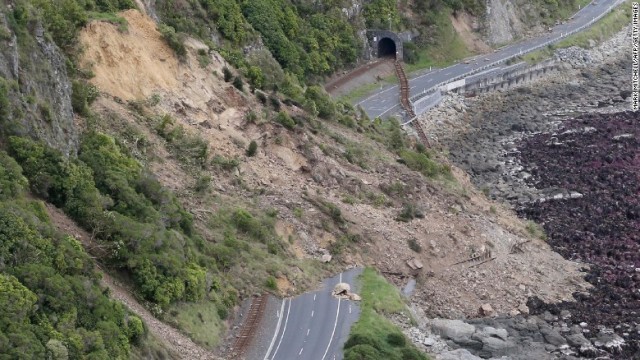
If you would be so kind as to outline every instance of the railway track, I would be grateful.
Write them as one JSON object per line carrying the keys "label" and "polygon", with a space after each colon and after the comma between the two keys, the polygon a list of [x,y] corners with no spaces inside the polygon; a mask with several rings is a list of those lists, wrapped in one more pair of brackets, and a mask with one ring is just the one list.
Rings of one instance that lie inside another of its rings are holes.
{"label": "railway track", "polygon": [[268,294],[265,293],[260,296],[254,298],[249,308],[247,316],[230,352],[228,356],[229,359],[240,359],[250,344],[259,323],[266,307],[268,299]]}
{"label": "railway track", "polygon": [[[401,62],[397,59],[394,64],[397,76],[399,80],[400,88],[400,102],[402,107],[405,111],[410,119],[416,118],[416,115],[409,99],[409,93],[410,89],[407,77]],[[418,121],[413,121],[412,125],[415,129],[421,142],[427,147],[431,147],[430,146],[428,139],[422,127]]]}

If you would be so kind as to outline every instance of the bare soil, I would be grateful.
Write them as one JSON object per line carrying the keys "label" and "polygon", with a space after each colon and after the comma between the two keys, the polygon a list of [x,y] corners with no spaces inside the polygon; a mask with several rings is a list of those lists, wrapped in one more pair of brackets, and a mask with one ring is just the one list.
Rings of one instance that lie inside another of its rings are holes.
{"label": "bare soil", "polygon": [[450,20],[454,28],[469,50],[474,53],[488,53],[493,49],[482,40],[477,31],[478,20],[465,12],[458,12],[455,16],[450,14]]}
{"label": "bare soil", "polygon": [[340,97],[348,94],[352,91],[362,86],[375,83],[381,83],[381,80],[395,73],[393,62],[394,58],[382,58],[366,64],[348,72],[343,72],[326,83],[325,90],[334,97]]}
{"label": "bare soil", "polygon": [[[456,183],[431,180],[395,161],[395,155],[363,134],[324,120],[321,128],[311,131],[310,125],[300,126],[291,131],[271,121],[272,114],[250,94],[240,92],[212,73],[227,65],[218,54],[213,54],[207,67],[201,68],[196,58],[197,43],[187,42],[189,53],[183,64],[174,59],[149,18],[134,11],[122,13],[129,21],[129,33],[120,33],[112,24],[93,24],[83,30],[80,39],[86,49],[82,64],[92,67],[96,76],[92,81],[103,93],[92,109],[106,119],[113,113],[119,119],[98,124],[111,132],[127,131],[118,121],[144,134],[149,156],[144,159],[162,183],[175,191],[187,209],[194,213],[198,228],[207,240],[215,241],[207,226],[208,214],[215,213],[224,202],[243,204],[276,211],[280,225],[276,227],[290,256],[313,261],[330,252],[333,256],[332,264],[375,266],[401,287],[410,275],[419,278],[412,300],[425,308],[429,314],[456,317],[475,316],[480,305],[489,302],[498,313],[508,313],[519,307],[528,296],[537,296],[551,302],[566,300],[576,291],[583,291],[588,285],[583,279],[578,264],[562,259],[543,241],[531,238],[524,223],[510,210],[490,201],[473,186],[465,174],[453,167]],[[208,141],[211,154],[240,159],[239,167],[231,171],[208,169],[196,172],[188,170],[166,151],[166,142],[151,130],[146,118],[168,113],[188,131]],[[300,268],[294,267],[277,276],[283,294],[303,291],[311,275]],[[372,71],[358,76],[340,89],[372,82],[372,77],[393,70],[393,64],[384,63]],[[424,217],[407,223],[395,220],[405,203],[413,203],[423,211]],[[158,105],[142,105],[149,116],[143,117],[121,100],[145,100],[157,93],[160,99]],[[489,252],[496,259],[478,266],[453,265],[476,254]],[[207,194],[193,192],[196,177],[210,175],[213,184]],[[319,206],[319,200],[335,205],[344,221],[341,226]],[[346,234],[358,241],[349,248],[331,253]],[[259,148],[255,156],[246,158],[245,150],[249,140],[257,140]],[[405,261],[415,257],[425,265],[421,271],[410,270]],[[255,123],[245,122],[245,114],[252,109],[260,116]],[[248,277],[239,266],[227,275],[231,278]],[[522,253],[512,254],[512,246],[529,240]],[[345,157],[349,153],[365,162],[363,166],[350,163]],[[303,116],[302,110],[292,107],[282,107],[293,116]],[[422,252],[412,251],[408,244],[413,238],[421,246]],[[391,185],[402,190],[398,193],[384,194]],[[370,201],[368,195],[377,196],[382,202]],[[253,294],[255,290],[245,290],[243,298]],[[344,201],[347,196],[353,196],[357,201]]]}

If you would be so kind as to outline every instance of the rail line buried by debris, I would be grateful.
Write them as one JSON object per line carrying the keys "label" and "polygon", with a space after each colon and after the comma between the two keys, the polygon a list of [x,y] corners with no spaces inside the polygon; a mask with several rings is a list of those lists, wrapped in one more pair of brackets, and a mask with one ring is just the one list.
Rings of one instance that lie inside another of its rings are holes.
{"label": "rail line buried by debris", "polygon": [[254,336],[256,330],[264,313],[268,300],[268,293],[264,293],[260,296],[254,297],[250,306],[247,316],[237,337],[228,355],[228,359],[241,359],[241,357],[245,352],[249,346]]}

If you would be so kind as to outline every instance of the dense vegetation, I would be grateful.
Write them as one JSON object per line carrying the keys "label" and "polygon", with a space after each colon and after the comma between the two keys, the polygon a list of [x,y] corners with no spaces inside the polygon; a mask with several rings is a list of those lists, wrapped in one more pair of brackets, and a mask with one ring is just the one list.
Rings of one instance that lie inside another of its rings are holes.
{"label": "dense vegetation", "polygon": [[2,312],[0,319],[0,358],[5,359],[108,359],[127,359],[131,348],[145,333],[142,320],[126,311],[121,304],[111,301],[98,284],[99,277],[94,268],[94,263],[75,238],[55,232],[41,201],[26,199],[25,192],[28,184],[19,165],[4,152],[0,150],[0,308]]}
{"label": "dense vegetation", "polygon": [[[193,231],[192,216],[180,206],[174,195],[165,189],[133,159],[124,153],[116,142],[105,134],[89,133],[83,139],[77,160],[67,160],[59,153],[43,145],[24,138],[11,137],[9,143],[10,152],[21,165],[30,183],[31,191],[59,207],[94,234],[100,240],[106,261],[131,273],[137,287],[146,299],[164,308],[176,300],[201,301],[212,291],[221,292],[221,283],[215,280],[216,260],[213,254],[207,256],[198,250],[206,250],[206,243]],[[226,306],[232,305],[236,296],[232,294],[222,296]]]}

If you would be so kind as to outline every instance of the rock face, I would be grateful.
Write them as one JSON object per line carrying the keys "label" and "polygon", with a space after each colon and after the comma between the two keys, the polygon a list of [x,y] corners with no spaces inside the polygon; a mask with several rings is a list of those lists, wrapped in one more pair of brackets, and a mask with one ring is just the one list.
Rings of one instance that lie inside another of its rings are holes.
{"label": "rock face", "polygon": [[21,41],[8,26],[4,14],[0,12],[0,32],[8,36],[0,36],[0,79],[8,89],[8,99],[12,110],[6,115],[6,119],[0,123],[0,131],[32,136],[59,150],[66,155],[75,154],[78,143],[78,134],[75,127],[71,102],[72,87],[68,77],[65,59],[59,48],[45,36],[43,27],[39,23],[27,25],[29,41]]}
{"label": "rock face", "polygon": [[493,45],[501,45],[510,42],[527,35],[532,32],[542,32],[545,28],[541,25],[543,17],[548,17],[553,14],[543,7],[544,2],[535,2],[528,0],[488,0],[486,3],[487,11],[485,24],[487,41]]}

